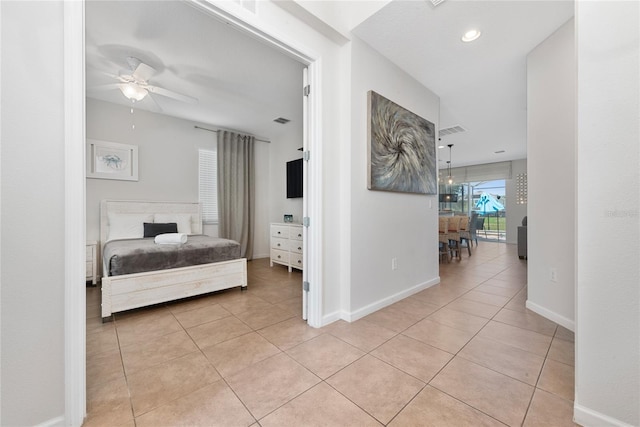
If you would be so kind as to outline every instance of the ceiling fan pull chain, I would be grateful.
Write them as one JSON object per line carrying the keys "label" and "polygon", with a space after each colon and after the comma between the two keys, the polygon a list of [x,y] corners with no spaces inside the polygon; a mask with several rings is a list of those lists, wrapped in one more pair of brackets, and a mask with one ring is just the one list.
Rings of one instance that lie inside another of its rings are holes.
{"label": "ceiling fan pull chain", "polygon": [[132,131],[133,130],[135,130],[135,124],[134,109],[133,107],[135,103],[135,99],[131,99],[132,105],[130,110],[131,114]]}

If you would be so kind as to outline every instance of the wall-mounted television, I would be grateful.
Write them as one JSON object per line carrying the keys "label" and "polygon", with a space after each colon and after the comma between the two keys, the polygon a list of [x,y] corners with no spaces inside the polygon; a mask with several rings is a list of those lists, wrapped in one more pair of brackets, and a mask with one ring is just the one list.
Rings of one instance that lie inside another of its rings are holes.
{"label": "wall-mounted television", "polygon": [[445,193],[441,193],[439,196],[439,201],[442,203],[448,203],[446,202],[456,203],[458,200],[458,196],[457,194]]}
{"label": "wall-mounted television", "polygon": [[291,161],[286,163],[287,189],[287,198],[299,198],[303,197],[303,158]]}

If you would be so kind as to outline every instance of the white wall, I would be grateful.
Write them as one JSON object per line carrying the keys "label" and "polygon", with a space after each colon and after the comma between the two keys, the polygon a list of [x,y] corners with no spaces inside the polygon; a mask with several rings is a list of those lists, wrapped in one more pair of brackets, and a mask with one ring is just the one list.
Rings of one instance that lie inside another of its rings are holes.
{"label": "white wall", "polygon": [[518,173],[519,174],[527,173],[527,159],[512,160],[512,179],[505,180],[506,210],[506,242],[510,244],[517,244],[517,227],[522,224],[522,220],[527,214],[527,204],[517,204],[516,202],[517,198],[516,185]]}
{"label": "white wall", "polygon": [[1,426],[35,425],[50,420],[60,420],[64,413],[64,296],[65,292],[64,273],[64,171],[63,26],[61,2],[2,2],[1,27],[2,77],[1,120],[2,124],[1,145],[1,278],[2,288],[1,313]]}
{"label": "white wall", "polygon": [[640,79],[640,7],[638,2],[578,2],[577,7],[578,98],[579,102],[577,121],[578,142],[577,261],[576,346],[576,383],[575,414],[577,423],[593,426],[640,426],[640,171]]}
{"label": "white wall", "polygon": [[[438,208],[437,196],[375,191],[367,190],[367,91],[373,90],[403,107],[432,122],[437,129],[439,122],[439,98],[434,94],[355,36],[352,40],[351,77],[351,169],[350,173],[351,203],[350,231],[351,237],[351,269],[350,306],[346,308],[351,318],[358,318],[408,295],[407,293],[438,282],[437,225]],[[391,270],[391,258],[397,258],[398,270]]]}
{"label": "white wall", "polygon": [[302,223],[302,198],[287,199],[286,194],[286,162],[293,160],[302,158],[303,153],[297,149],[302,147],[302,134],[296,137],[291,138],[285,143],[272,144],[270,152],[270,162],[271,166],[269,178],[272,193],[270,198],[269,217],[271,222],[284,222],[283,214],[292,214],[294,222],[298,223]]}
{"label": "white wall", "polygon": [[[570,20],[532,51],[527,57],[527,100],[528,226],[528,308],[574,331],[575,247],[575,187],[575,124],[576,104],[575,87],[576,83],[575,66],[574,21]],[[557,270],[557,282],[550,281],[551,269]]]}
{"label": "white wall", "polygon": [[[198,149],[216,149],[217,134],[194,128],[196,124],[203,127],[214,128],[209,124],[198,123],[141,110],[134,110],[133,117],[128,107],[87,98],[86,112],[87,116],[86,128],[87,138],[136,145],[139,151],[139,181],[124,181],[87,178],[87,188],[87,240],[99,240],[99,202],[104,199],[176,201],[198,201]],[[271,148],[281,146],[280,140],[269,143],[256,141],[255,151],[256,167],[256,235],[254,252],[256,258],[269,255],[268,229],[270,210],[274,192],[282,192],[282,183],[273,183],[269,180],[271,165]],[[205,225],[205,233],[217,236],[217,225]],[[135,122],[135,130],[131,128],[132,118]]]}

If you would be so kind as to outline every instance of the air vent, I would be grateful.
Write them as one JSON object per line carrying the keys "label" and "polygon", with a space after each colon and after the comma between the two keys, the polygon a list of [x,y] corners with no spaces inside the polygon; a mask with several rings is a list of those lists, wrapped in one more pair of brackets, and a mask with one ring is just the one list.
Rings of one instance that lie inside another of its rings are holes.
{"label": "air vent", "polygon": [[289,122],[290,122],[290,120],[282,117],[281,117],[274,119],[274,123],[275,122],[282,124],[285,124]]}
{"label": "air vent", "polygon": [[446,0],[430,0],[430,1],[434,7],[435,7],[444,2]]}
{"label": "air vent", "polygon": [[444,136],[453,134],[458,133],[466,132],[466,129],[459,125],[455,125],[450,127],[440,129],[439,132],[439,136]]}

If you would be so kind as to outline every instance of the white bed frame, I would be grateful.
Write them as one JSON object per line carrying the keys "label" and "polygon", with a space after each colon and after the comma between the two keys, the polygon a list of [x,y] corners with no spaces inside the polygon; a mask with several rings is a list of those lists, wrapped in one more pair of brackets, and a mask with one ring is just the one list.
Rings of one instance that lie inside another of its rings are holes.
{"label": "white bed frame", "polygon": [[[246,258],[172,269],[115,276],[108,276],[108,266],[103,258],[102,297],[102,320],[110,317],[113,313],[221,290],[240,286],[244,290],[247,286]],[[191,222],[192,234],[202,234],[201,207],[199,203],[128,201],[102,200],[100,210],[100,234],[101,258],[109,231],[109,213],[124,213],[153,214],[160,213],[191,214]]]}

